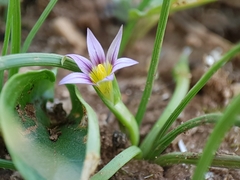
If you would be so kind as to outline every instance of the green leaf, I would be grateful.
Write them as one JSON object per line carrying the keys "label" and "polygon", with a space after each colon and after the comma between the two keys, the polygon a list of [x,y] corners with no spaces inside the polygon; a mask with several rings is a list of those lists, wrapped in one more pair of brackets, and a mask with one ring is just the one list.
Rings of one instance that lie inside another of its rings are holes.
{"label": "green leaf", "polygon": [[[20,53],[21,45],[21,13],[20,0],[11,0],[9,3],[9,10],[11,7],[11,12],[10,16],[12,16],[11,23],[11,54],[15,54]],[[13,76],[14,74],[18,73],[18,68],[14,68],[9,70],[9,75],[8,73],[9,78]]]}
{"label": "green leaf", "polygon": [[[156,0],[158,1],[153,1],[150,3],[149,4],[148,8],[144,7],[148,10],[141,11],[143,10],[135,9],[133,9],[129,11],[129,19],[132,20],[136,20],[142,18],[146,18],[144,17],[150,18],[154,15],[158,15],[161,10],[163,2],[162,0]],[[209,3],[217,1],[218,0],[203,0],[191,1],[183,3],[179,2],[176,2],[176,0],[172,0],[171,5],[171,9],[170,11],[171,13],[179,11],[184,10],[191,8],[196,7]]]}
{"label": "green leaf", "polygon": [[[184,152],[171,152],[173,153],[163,154],[165,155],[160,155],[154,162],[164,167],[165,166],[171,166],[177,164],[188,164],[197,165],[198,162],[202,155],[202,153]],[[212,163],[210,165],[213,167],[232,168],[239,169],[240,167],[240,156],[234,155],[218,154],[214,156],[213,159]]]}
{"label": "green leaf", "polygon": [[169,117],[174,110],[184,97],[186,94],[189,88],[190,82],[190,74],[188,64],[188,59],[191,52],[190,48],[185,48],[178,62],[174,67],[173,72],[174,79],[176,83],[176,86],[173,94],[168,104],[159,118],[150,131],[144,139],[140,147],[143,152],[143,156],[148,159],[153,152],[153,148],[155,145],[158,139],[158,134],[161,130],[161,129],[166,122]]}
{"label": "green leaf", "polygon": [[148,72],[146,83],[144,90],[138,109],[135,117],[138,124],[140,126],[147,108],[147,105],[149,101],[151,95],[154,82],[156,73],[158,66],[160,58],[160,54],[162,47],[163,40],[167,23],[169,13],[170,9],[171,1],[167,0],[164,0],[163,3],[163,11],[160,12],[160,16],[157,29],[152,56],[150,66]]}
{"label": "green leaf", "polygon": [[168,130],[172,124],[187,105],[195,96],[209,80],[213,75],[219,69],[224,65],[231,60],[231,58],[235,56],[239,53],[240,49],[240,44],[238,44],[231,49],[225,54],[223,55],[221,59],[212,65],[208,70],[199,80],[190,90],[184,98],[170,116],[166,122],[163,126],[159,134],[158,135],[158,139],[161,140]]}
{"label": "green leaf", "polygon": [[130,146],[119,154],[114,158],[105,166],[97,173],[93,176],[92,175],[91,180],[106,180],[110,178],[123,166],[132,159],[137,156],[141,156],[141,150],[136,146]]}
{"label": "green leaf", "polygon": [[[46,102],[53,99],[53,90],[55,78],[54,73],[48,70],[33,71],[22,74],[18,74],[12,77],[5,85],[1,94],[0,101],[0,120],[2,132],[9,152],[16,167],[25,179],[78,179],[85,177],[89,177],[93,170],[95,170],[96,165],[89,171],[86,165],[98,162],[100,145],[99,138],[99,133],[96,116],[92,109],[85,102],[75,90],[70,89],[73,108],[69,116],[66,117],[65,112],[60,105],[56,105],[52,110],[47,110],[46,106]],[[88,133],[90,128],[95,133]],[[90,148],[91,141],[95,146]],[[95,158],[88,159],[89,156]],[[80,102],[83,101],[84,106]]]}
{"label": "green leaf", "polygon": [[[215,153],[220,145],[220,144],[224,137],[227,132],[232,127],[239,112],[240,99],[240,95],[239,95],[234,98],[226,109],[222,117],[218,122],[211,133],[203,150],[203,153],[200,159],[197,164],[194,175],[193,176],[193,180],[198,180],[203,179],[204,174],[208,169],[211,164],[214,157]],[[240,162],[239,160],[238,165],[238,167]]]}
{"label": "green leaf", "polygon": [[57,2],[59,0],[51,0],[41,15],[36,23],[33,27],[25,40],[22,48],[22,52],[26,53],[33,39],[40,28],[46,19],[49,14],[50,13]]}

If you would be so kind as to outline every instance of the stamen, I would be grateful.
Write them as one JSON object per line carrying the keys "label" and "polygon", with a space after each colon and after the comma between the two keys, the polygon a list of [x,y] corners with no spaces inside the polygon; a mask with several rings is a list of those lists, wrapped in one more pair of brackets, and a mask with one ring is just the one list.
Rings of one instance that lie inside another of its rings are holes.
{"label": "stamen", "polygon": [[90,74],[89,74],[92,81],[93,82],[97,84],[97,83],[105,78],[109,75],[110,75],[110,74],[112,70],[112,65],[109,63],[105,63],[107,64],[99,64],[95,67],[92,70]]}

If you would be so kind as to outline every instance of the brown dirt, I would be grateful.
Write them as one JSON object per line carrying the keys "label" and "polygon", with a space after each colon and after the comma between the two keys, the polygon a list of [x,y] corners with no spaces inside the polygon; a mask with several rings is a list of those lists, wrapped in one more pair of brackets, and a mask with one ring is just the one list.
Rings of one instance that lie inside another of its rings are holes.
{"label": "brown dirt", "polygon": [[[143,139],[166,106],[174,89],[174,83],[171,72],[174,65],[178,59],[183,47],[190,46],[193,51],[189,60],[191,73],[191,85],[192,87],[208,68],[204,57],[208,56],[215,48],[220,48],[223,53],[227,51],[233,44],[239,41],[240,15],[240,6],[233,6],[229,1],[215,3],[183,12],[180,12],[170,16],[164,41],[158,73],[153,90],[140,132]],[[91,28],[96,36],[102,44],[106,51],[121,23],[114,18],[110,18],[105,15],[110,1],[106,0],[95,1],[73,0],[69,1],[59,0],[56,6],[46,22],[34,40],[33,44],[30,48],[29,52],[50,52],[62,54],[77,52],[84,56],[89,56],[85,46],[80,46],[62,31],[60,32],[55,28],[67,28],[54,24],[55,20],[61,17],[68,18],[68,22],[72,23],[73,27],[79,34],[79,38],[85,39],[86,31],[87,27]],[[232,62],[228,63],[224,68],[217,72],[214,76],[190,103],[185,109],[178,119],[173,125],[173,128],[185,121],[189,119],[206,113],[213,112],[222,111],[229,102],[232,96],[240,92],[239,88],[240,76],[240,64],[239,58],[235,58]],[[139,65],[121,70],[116,74],[122,94],[123,101],[133,114],[135,114],[142,95],[154,41],[155,28],[143,38],[139,40],[126,50],[124,55],[139,61]],[[87,101],[98,113],[101,133],[101,162],[98,169],[100,169],[121,151],[129,145],[124,135],[118,133],[117,138],[113,142],[113,137],[119,129],[115,118],[109,112],[97,96],[92,88],[81,84],[79,88],[83,96]],[[177,180],[190,179],[194,171],[194,166],[181,164],[168,167],[161,167],[150,162],[137,160],[132,160],[117,172],[111,179],[123,180],[134,179],[138,180],[147,179],[175,179]],[[205,144],[207,138],[213,129],[213,125],[204,125],[192,129],[183,134],[179,135],[167,149],[165,152],[179,151],[177,143],[181,138],[186,146],[188,151],[193,152],[201,152]],[[33,25],[42,10],[48,1],[41,1],[39,0],[32,4],[25,3],[23,22],[23,35],[27,34]],[[226,136],[219,149],[218,153],[231,154],[240,154],[239,148],[240,144],[240,128],[234,127]],[[240,179],[240,170],[230,170],[223,168],[211,168],[209,171],[213,173],[208,179]],[[70,111],[71,107],[67,90],[64,86],[58,86],[56,89],[57,98],[60,99],[66,112]],[[63,77],[69,73],[69,71],[63,70],[59,70],[58,82]],[[6,153],[0,147],[1,155]],[[80,44],[87,44],[82,39]],[[0,177],[2,177],[2,171],[0,171]],[[22,71],[30,68],[23,68]]]}

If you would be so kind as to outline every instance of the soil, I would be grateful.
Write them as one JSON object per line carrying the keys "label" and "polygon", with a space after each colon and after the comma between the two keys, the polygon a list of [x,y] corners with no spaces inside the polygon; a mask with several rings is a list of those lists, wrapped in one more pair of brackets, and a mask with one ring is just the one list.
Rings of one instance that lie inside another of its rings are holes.
{"label": "soil", "polygon": [[[229,50],[234,44],[240,40],[240,2],[227,0],[173,14],[169,17],[158,73],[144,119],[140,129],[141,139],[145,137],[168,103],[175,86],[171,71],[179,57],[184,47],[189,46],[192,50],[189,62],[191,74],[191,85],[192,87],[209,67],[209,56],[220,56]],[[76,53],[88,57],[86,46],[86,28],[90,27],[106,51],[122,23],[111,13],[115,5],[109,0],[90,1],[80,0],[59,0],[59,1],[38,33],[28,52],[42,52],[63,54]],[[215,74],[207,84],[190,103],[172,126],[172,128],[191,118],[211,112],[222,111],[228,104],[231,98],[240,92],[240,58],[236,57]],[[125,49],[124,56],[137,60],[139,64],[130,68],[123,69],[116,73],[124,102],[133,114],[136,113],[143,91],[154,42],[156,26],[148,34]],[[79,85],[80,91],[85,99],[94,109],[98,114],[101,133],[101,162],[98,169],[100,169],[125,148],[129,146],[126,136],[120,132],[116,119],[103,104],[91,86]],[[132,160],[119,170],[111,179],[115,180],[146,179],[155,179],[178,180],[191,179],[195,166],[182,164],[167,167],[163,167],[144,160]],[[177,143],[182,140],[189,152],[201,152],[209,135],[215,125],[204,125],[192,129],[183,134],[179,135],[164,152],[180,151]],[[24,0],[23,5],[22,35],[26,36],[48,2],[47,0],[38,0],[32,1]],[[234,127],[227,134],[217,153],[240,155],[240,131],[239,127]],[[205,179],[240,179],[240,171],[236,169],[216,168],[210,168]],[[62,103],[65,111],[69,112],[71,108],[69,95],[65,86],[56,86],[56,98]],[[0,169],[0,179],[18,179],[20,175],[8,170]],[[0,158],[10,159],[3,142],[0,145]],[[58,81],[70,72],[59,68]],[[31,69],[37,69],[38,67],[21,68],[21,72]],[[0,28],[0,32],[4,35],[4,28]]]}

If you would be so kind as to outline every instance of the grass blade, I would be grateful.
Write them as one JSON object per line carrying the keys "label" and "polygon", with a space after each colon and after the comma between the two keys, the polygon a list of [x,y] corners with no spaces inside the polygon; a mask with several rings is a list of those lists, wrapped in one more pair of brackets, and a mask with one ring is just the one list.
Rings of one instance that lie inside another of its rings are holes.
{"label": "grass blade", "polygon": [[[6,25],[4,39],[2,51],[2,56],[5,56],[6,55],[8,51],[8,47],[10,38],[11,27],[12,19],[12,8],[9,8],[12,6],[8,6],[7,15]],[[0,93],[1,91],[3,86],[4,80],[4,71],[2,71],[4,70],[0,71]]]}
{"label": "grass blade", "polygon": [[188,63],[188,58],[190,54],[190,49],[185,49],[178,62],[175,66],[173,71],[174,73],[174,78],[176,83],[176,87],[173,94],[171,99],[164,111],[160,117],[151,130],[147,135],[140,146],[143,152],[143,157],[147,157],[151,154],[152,150],[153,147],[156,142],[156,138],[158,137],[158,134],[163,126],[166,122],[169,117],[174,110],[184,97],[186,94],[189,88],[190,82],[190,77]]}
{"label": "grass blade", "polygon": [[[224,137],[225,134],[230,128],[234,123],[236,117],[239,112],[240,99],[240,95],[239,95],[235,98],[234,98],[223,114],[223,116],[216,125],[208,140],[206,145],[203,151],[202,157],[200,159],[197,165],[193,178],[193,180],[198,180],[203,179],[204,175],[212,161],[214,157],[214,155],[221,142]],[[238,165],[240,166],[240,161],[239,159]],[[231,156],[234,157],[236,156]]]}
{"label": "grass blade", "polygon": [[[11,9],[12,14],[11,29],[11,54],[16,54],[20,52],[21,46],[21,11],[20,0],[11,0],[9,3],[9,5]],[[14,74],[18,73],[18,68],[14,68],[9,70],[9,78],[13,76]]]}
{"label": "grass blade", "polygon": [[170,9],[171,1],[172,0],[164,0],[163,3],[158,24],[156,36],[154,46],[151,62],[150,67],[148,73],[146,84],[138,110],[136,116],[136,120],[139,126],[141,124],[143,117],[145,113],[148,102],[151,94],[155,76],[157,68],[159,63],[159,59],[162,46],[163,39],[165,32],[167,22]]}
{"label": "grass blade", "polygon": [[114,175],[120,168],[133,158],[141,153],[141,151],[138,147],[134,146],[130,146],[130,147],[126,149],[119,154],[114,158],[106,165],[105,165],[103,169],[100,170],[100,171],[90,178],[90,180],[104,180],[108,179]]}
{"label": "grass blade", "polygon": [[[187,164],[191,164],[196,165],[203,154],[201,154],[189,152],[180,153],[182,152],[175,152],[171,153],[159,156],[154,162],[162,166],[170,166],[176,164],[183,164],[181,163]],[[213,162],[212,160],[211,166],[215,167],[230,168],[240,168],[240,156],[232,155],[217,155],[213,157]],[[201,180],[204,178],[200,178]]]}
{"label": "grass blade", "polygon": [[[165,149],[166,147],[170,145],[173,140],[180,134],[187,131],[188,130],[201,125],[209,123],[215,123],[219,121],[219,120],[223,115],[219,113],[211,113],[213,114],[208,114],[194,118],[185,122],[174,129],[167,134],[159,141],[154,144],[156,144],[152,154],[151,157],[152,158],[156,157],[158,155],[156,154],[161,154]],[[238,117],[235,122],[235,126],[240,126],[240,118]]]}
{"label": "grass blade", "polygon": [[231,60],[231,58],[238,54],[240,51],[240,44],[238,44],[235,46],[222,57],[219,61],[214,64],[209,69],[201,78],[191,89],[185,97],[171,115],[166,122],[162,128],[162,129],[158,135],[158,138],[161,139],[165,134],[172,124],[183,110],[186,106],[192,99],[202,88],[208,81],[218,69],[219,69],[226,63]]}
{"label": "grass blade", "polygon": [[22,49],[23,54],[24,53],[27,52],[28,49],[33,39],[38,31],[49,14],[50,13],[57,2],[59,0],[51,0],[43,12],[34,26],[31,30],[26,39],[24,42]]}

